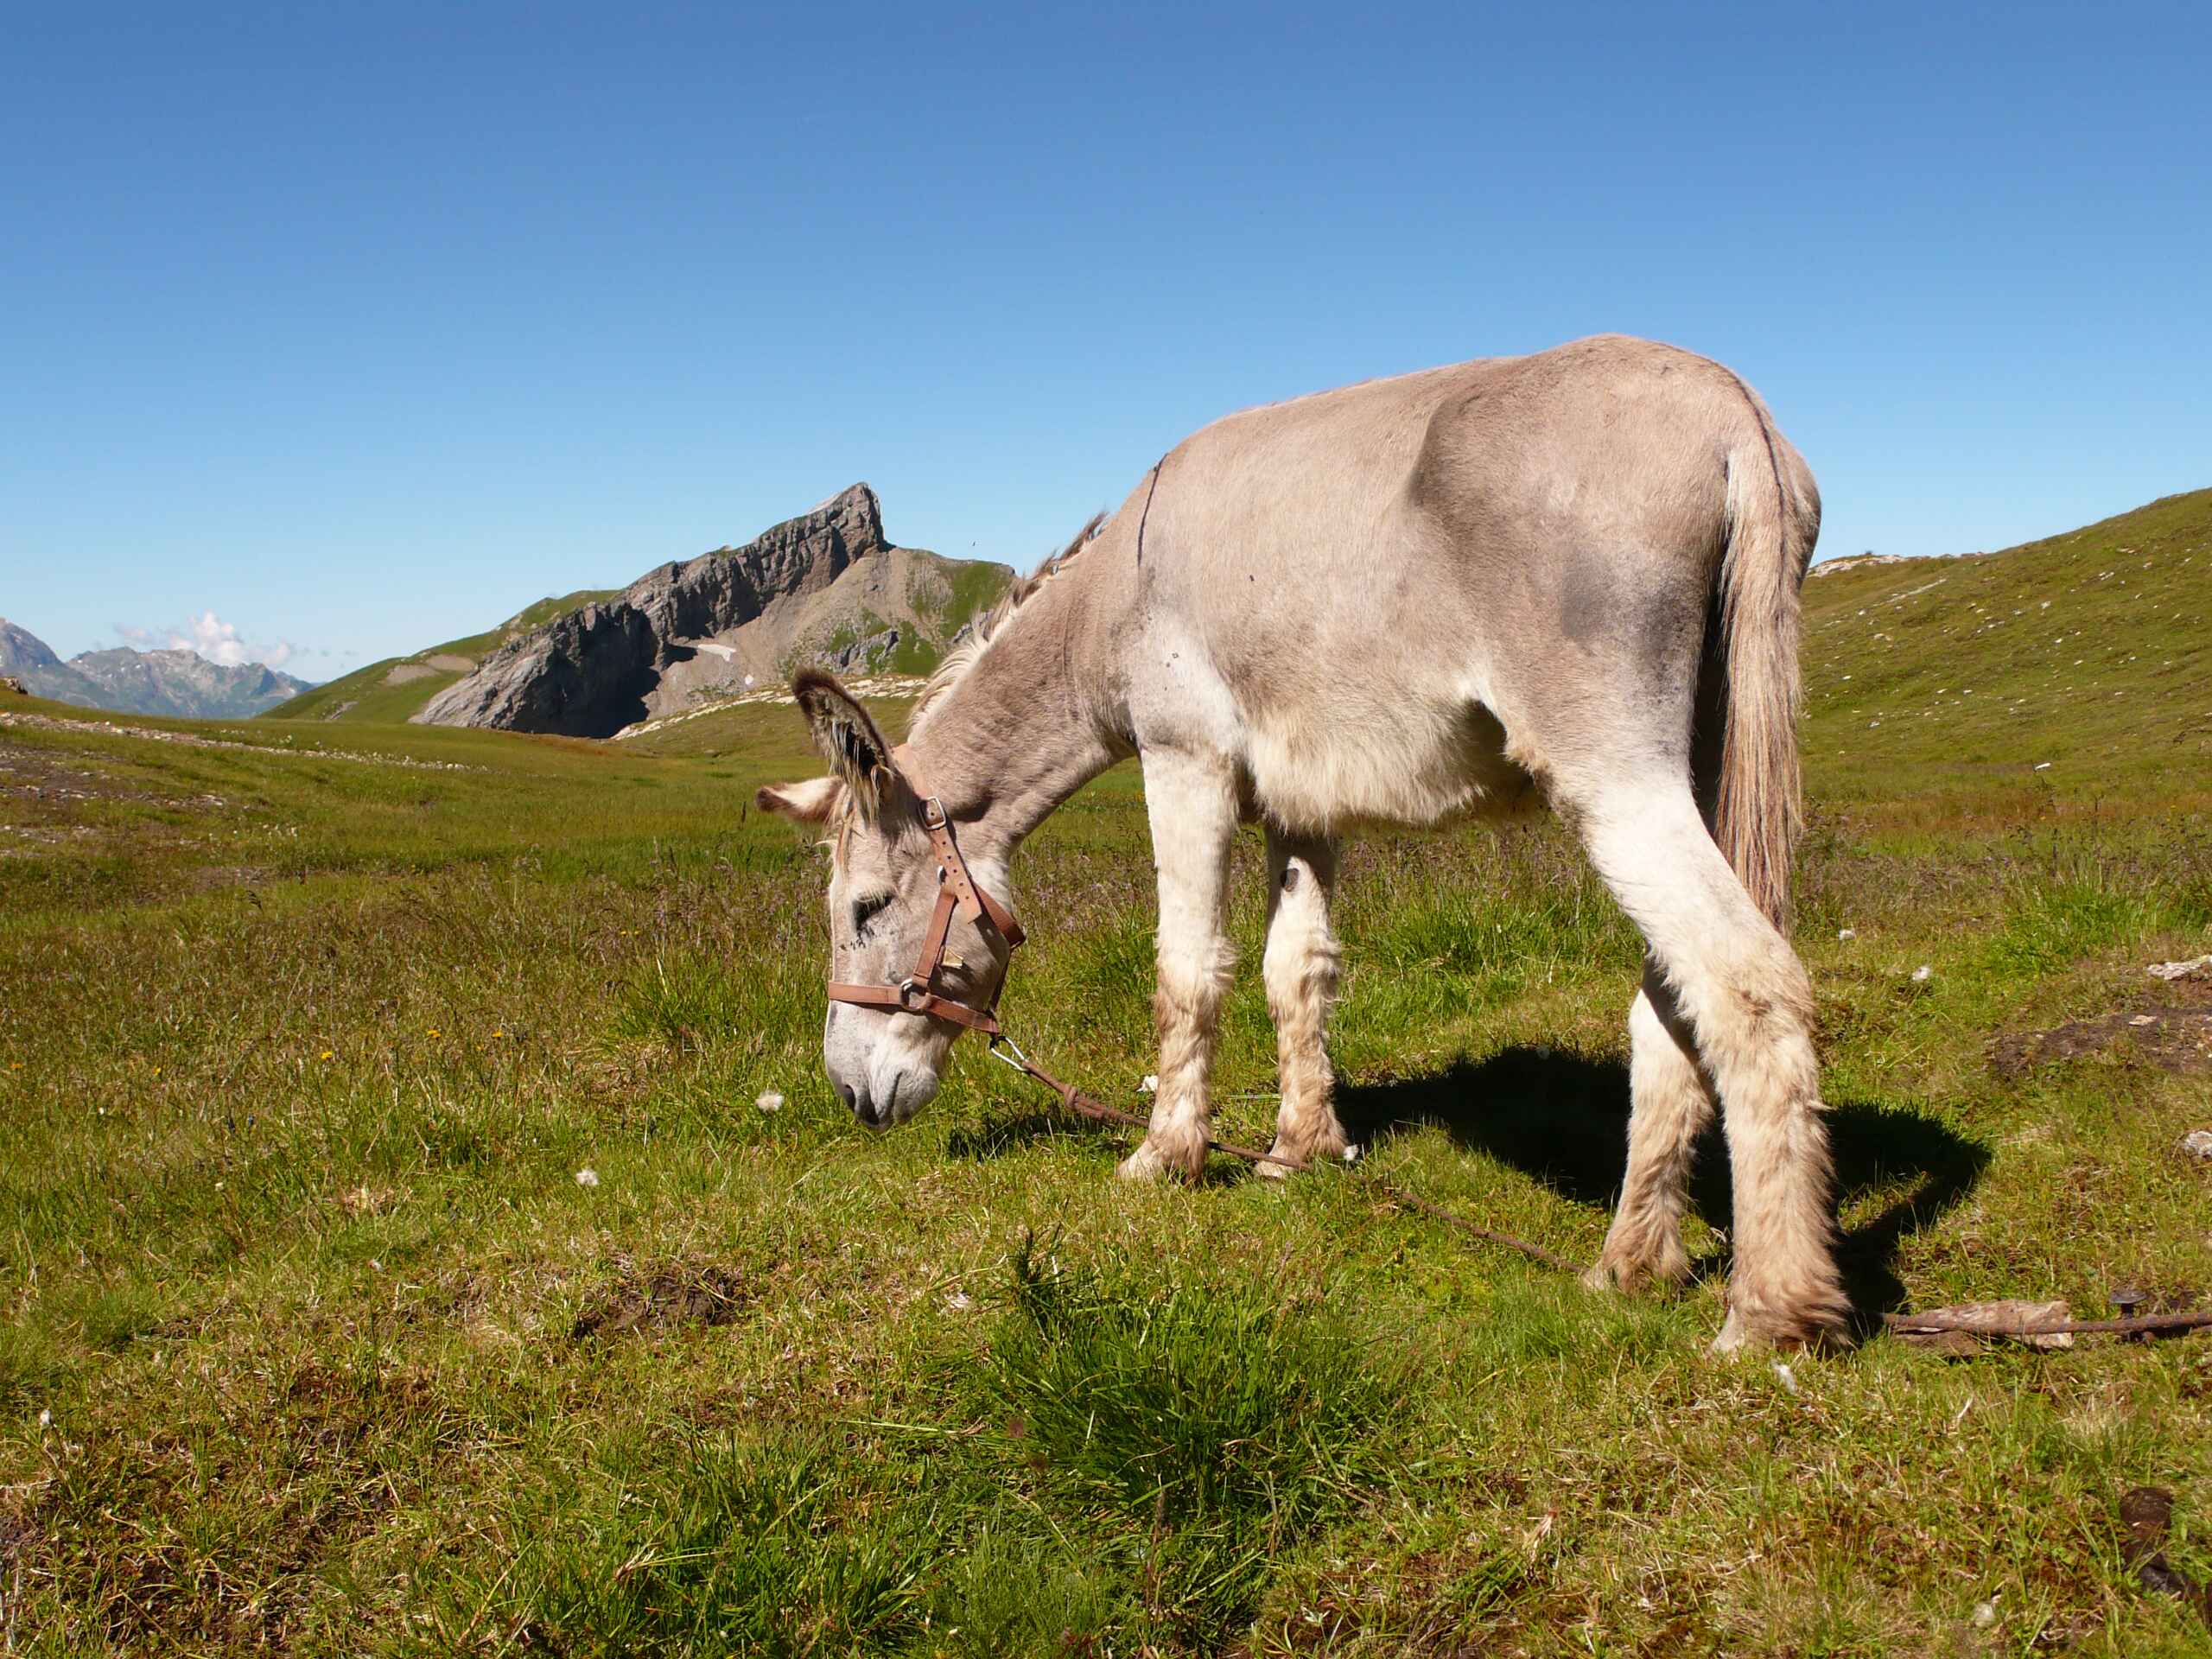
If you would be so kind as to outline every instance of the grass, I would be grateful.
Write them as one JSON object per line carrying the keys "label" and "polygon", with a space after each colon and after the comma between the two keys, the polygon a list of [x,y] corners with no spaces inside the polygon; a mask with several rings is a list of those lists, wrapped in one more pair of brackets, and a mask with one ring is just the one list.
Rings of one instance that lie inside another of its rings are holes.
{"label": "grass", "polygon": [[[1708,1358],[1726,1262],[1726,1163],[1709,1147],[1692,1196],[1697,1285],[1669,1302],[1605,1298],[1374,1203],[1357,1173],[1132,1192],[1112,1180],[1113,1144],[1052,1122],[1035,1094],[964,1045],[930,1112],[893,1136],[859,1131],[820,1077],[821,855],[749,805],[755,783],[810,769],[791,710],[753,706],[618,746],[399,726],[128,721],[217,747],[77,725],[0,729],[0,1652],[212,1654],[2183,1653],[2212,1646],[2196,1615],[2136,1582],[2116,1509],[2133,1484],[2175,1493],[2174,1567],[2212,1576],[2212,1340],[1943,1357],[1878,1338],[1847,1357],[1772,1366]],[[2205,1170],[2175,1150],[2207,1117],[2204,1074],[2167,1070],[2125,1043],[2000,1072],[1997,1038],[2199,995],[2148,979],[2143,963],[2212,950],[2212,851],[2187,703],[2161,666],[2187,642],[2120,635],[2183,584],[2098,623],[2135,728],[2093,706],[1967,716],[1957,742],[1831,695],[1869,672],[2018,692],[2052,666],[1976,618],[1983,564],[1850,571],[1813,584],[1802,943],[1817,987],[1849,1273],[1865,1309],[2024,1294],[2096,1310],[2123,1284],[2177,1303],[2212,1284]],[[1370,1161],[1414,1190],[1586,1260],[1619,1182],[1634,936],[1553,827],[1370,838],[1346,855],[1347,986],[1333,1045]],[[1023,855],[1019,899],[1035,931],[1005,1001],[1009,1024],[1054,1069],[1129,1104],[1149,1053],[1151,878],[1137,778],[1119,768],[1068,805]],[[1239,842],[1233,931],[1247,965],[1224,1019],[1224,1132],[1265,1135],[1274,1051],[1257,980],[1260,847]],[[1857,610],[1948,569],[1912,646],[1873,638]],[[2144,536],[2125,522],[2057,547],[2088,583]],[[2195,572],[2212,503],[2169,537]]]}

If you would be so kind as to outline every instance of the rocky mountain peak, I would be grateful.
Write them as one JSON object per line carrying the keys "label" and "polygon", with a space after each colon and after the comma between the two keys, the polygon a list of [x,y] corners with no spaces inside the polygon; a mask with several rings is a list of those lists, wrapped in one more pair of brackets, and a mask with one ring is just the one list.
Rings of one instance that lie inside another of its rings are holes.
{"label": "rocky mountain peak", "polygon": [[241,717],[262,712],[308,689],[307,683],[255,662],[230,667],[214,663],[186,648],[141,652],[125,646],[84,652],[65,663],[41,639],[18,626],[0,618],[0,672],[19,680],[32,694],[78,706],[135,713],[204,718]]}
{"label": "rocky mountain peak", "polygon": [[4,618],[0,618],[0,670],[12,674],[35,668],[60,668],[61,661],[44,642],[27,630]]}
{"label": "rocky mountain peak", "polygon": [[998,565],[964,567],[888,541],[877,493],[858,482],[803,514],[773,526],[747,543],[658,566],[613,597],[577,607],[487,653],[469,675],[435,695],[414,718],[419,721],[597,737],[777,677],[803,659],[871,666],[932,662],[984,592],[995,599],[1012,574]]}

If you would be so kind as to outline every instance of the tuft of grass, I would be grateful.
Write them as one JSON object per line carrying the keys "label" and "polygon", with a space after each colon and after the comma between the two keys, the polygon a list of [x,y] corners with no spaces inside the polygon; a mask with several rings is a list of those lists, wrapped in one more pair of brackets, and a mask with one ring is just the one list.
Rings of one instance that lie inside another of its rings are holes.
{"label": "tuft of grass", "polygon": [[922,1497],[869,1491],[865,1473],[842,1449],[820,1443],[772,1445],[728,1433],[690,1436],[645,1480],[625,1471],[602,1471],[585,1492],[537,1520],[508,1596],[535,1642],[573,1656],[645,1656],[742,1652],[773,1656],[897,1650],[925,1630],[931,1567],[938,1554],[933,1512]]}
{"label": "tuft of grass", "polygon": [[1126,1278],[1117,1283],[1051,1262],[1027,1244],[1014,1259],[1004,1316],[983,1357],[986,1402],[1024,1456],[1041,1459],[1055,1478],[1113,1500],[1134,1515],[1173,1524],[1221,1516],[1265,1519],[1272,1537],[1287,1537],[1349,1498],[1376,1475],[1376,1430],[1395,1414],[1405,1379],[1342,1320],[1300,1299],[1253,1289]]}

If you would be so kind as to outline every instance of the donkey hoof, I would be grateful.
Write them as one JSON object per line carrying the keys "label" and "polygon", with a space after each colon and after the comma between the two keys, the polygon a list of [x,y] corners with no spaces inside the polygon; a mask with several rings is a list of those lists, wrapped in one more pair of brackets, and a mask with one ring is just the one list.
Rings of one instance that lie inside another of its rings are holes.
{"label": "donkey hoof", "polygon": [[1592,1290],[1664,1295],[1678,1289],[1689,1275],[1689,1259],[1678,1245],[1645,1255],[1602,1253],[1598,1262],[1582,1275],[1583,1285]]}
{"label": "donkey hoof", "polygon": [[1261,1178],[1275,1181],[1286,1181],[1304,1161],[1287,1151],[1278,1142],[1270,1147],[1268,1157],[1253,1166],[1254,1173]]}
{"label": "donkey hoof", "polygon": [[1203,1171],[1208,1145],[1203,1136],[1185,1137],[1149,1135],[1116,1169],[1121,1179],[1132,1181],[1147,1181],[1176,1175],[1195,1180]]}
{"label": "donkey hoof", "polygon": [[1841,1313],[1825,1308],[1808,1318],[1779,1320],[1747,1319],[1741,1309],[1732,1307],[1709,1351],[1719,1357],[1754,1351],[1777,1351],[1825,1354],[1839,1353],[1850,1348],[1851,1339]]}
{"label": "donkey hoof", "polygon": [[1116,1175],[1121,1180],[1134,1182],[1156,1181],[1165,1172],[1165,1164],[1156,1151],[1148,1142],[1141,1145],[1117,1166]]}

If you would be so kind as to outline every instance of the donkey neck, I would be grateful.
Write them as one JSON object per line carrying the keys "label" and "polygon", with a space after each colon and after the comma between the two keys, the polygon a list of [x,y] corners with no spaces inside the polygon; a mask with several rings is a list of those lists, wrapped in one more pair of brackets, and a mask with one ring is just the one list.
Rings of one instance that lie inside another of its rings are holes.
{"label": "donkey neck", "polygon": [[1127,751],[1116,745],[1090,691],[1085,651],[1075,628],[1082,607],[1070,604],[1073,571],[1041,588],[1006,620],[986,649],[928,711],[899,754],[926,788],[941,798],[967,844],[985,858],[1004,859],[1053,810]]}

